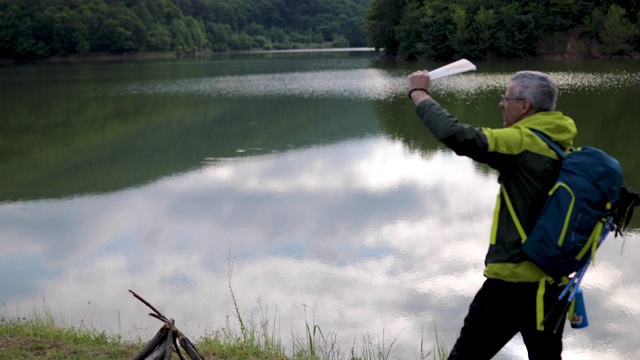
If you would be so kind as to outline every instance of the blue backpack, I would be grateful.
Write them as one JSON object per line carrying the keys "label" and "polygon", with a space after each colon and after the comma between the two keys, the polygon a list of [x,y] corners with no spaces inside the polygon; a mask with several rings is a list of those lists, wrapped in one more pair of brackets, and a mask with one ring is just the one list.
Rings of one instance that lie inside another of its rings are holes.
{"label": "blue backpack", "polygon": [[[549,192],[549,196],[533,229],[523,243],[523,251],[538,266],[554,276],[568,275],[580,269],[595,253],[600,241],[612,228],[612,206],[618,200],[623,183],[622,171],[618,161],[601,150],[593,147],[582,147],[567,154],[554,142],[543,133],[531,130],[543,140],[563,159],[557,182]],[[512,217],[517,221],[513,212]]]}

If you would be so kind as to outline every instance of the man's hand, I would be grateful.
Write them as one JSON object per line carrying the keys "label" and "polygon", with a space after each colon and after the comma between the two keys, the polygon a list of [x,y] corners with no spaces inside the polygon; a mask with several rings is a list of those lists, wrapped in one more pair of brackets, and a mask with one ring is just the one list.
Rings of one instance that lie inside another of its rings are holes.
{"label": "man's hand", "polygon": [[425,99],[430,98],[429,94],[430,78],[429,72],[425,70],[421,70],[410,74],[407,80],[407,92],[414,103],[416,105]]}

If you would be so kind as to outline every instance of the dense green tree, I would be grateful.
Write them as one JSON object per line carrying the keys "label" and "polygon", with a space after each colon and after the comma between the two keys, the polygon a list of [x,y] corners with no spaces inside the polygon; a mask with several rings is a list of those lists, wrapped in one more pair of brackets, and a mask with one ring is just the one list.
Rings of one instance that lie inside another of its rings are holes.
{"label": "dense green tree", "polygon": [[[455,1],[433,0],[374,0],[367,14],[366,27],[369,31],[370,45],[380,49],[384,48],[386,54],[411,58],[422,56],[434,59],[447,59],[466,57],[478,59],[534,56],[545,49],[544,42],[550,39],[560,42],[554,48],[556,52],[567,48],[560,43],[568,40],[592,43],[593,39],[599,42],[605,54],[624,54],[640,50],[640,24],[638,20],[640,13],[640,0],[543,0],[534,2],[522,0],[505,1],[499,0],[459,0]],[[627,12],[622,14],[619,10],[608,11],[614,5]]]}
{"label": "dense green tree", "polygon": [[225,51],[231,49],[272,48],[275,42],[279,48],[299,46],[318,46],[322,43],[326,46],[366,46],[367,42],[364,15],[372,0],[50,0],[30,1],[0,0],[0,56],[22,59],[95,52],[171,51],[192,52],[208,49],[215,51]]}
{"label": "dense green tree", "polygon": [[602,29],[604,22],[605,15],[600,8],[594,8],[589,16],[585,16],[583,20],[584,30],[583,29],[584,34],[593,38],[598,38],[599,36],[600,29]]}
{"label": "dense green tree", "polygon": [[153,25],[148,28],[146,47],[142,50],[161,51],[166,51],[171,49],[172,39],[171,33],[169,31],[166,27],[157,25]]}
{"label": "dense green tree", "polygon": [[256,23],[251,23],[246,30],[246,34],[253,36],[265,36],[267,35],[267,31],[264,26],[261,25]]}
{"label": "dense green tree", "polygon": [[105,20],[100,28],[101,42],[103,49],[114,52],[132,51],[140,48],[144,45],[147,35],[143,23],[135,13],[121,3],[116,3],[116,5],[108,9]]}
{"label": "dense green tree", "polygon": [[190,51],[194,49],[195,45],[192,38],[189,30],[183,19],[174,19],[170,26],[170,30],[172,38],[171,49],[181,51]]}
{"label": "dense green tree", "polygon": [[633,39],[637,34],[637,29],[626,17],[626,11],[618,5],[613,4],[610,7],[604,20],[603,28],[600,34],[602,45],[602,49],[604,53],[613,55],[620,54],[629,54],[633,49]]}
{"label": "dense green tree", "polygon": [[268,32],[268,35],[272,42],[280,44],[284,44],[289,41],[288,40],[288,36],[282,28],[276,27],[271,27]]}
{"label": "dense green tree", "polygon": [[88,30],[85,24],[79,21],[77,13],[73,12],[67,8],[66,8],[55,16],[53,27],[53,35],[54,39],[53,46],[57,54],[64,55],[75,53],[88,53],[90,50],[90,45],[88,41]]}
{"label": "dense green tree", "polygon": [[493,41],[493,40],[498,32],[498,18],[494,10],[481,7],[474,17],[472,25],[472,34],[475,41],[473,41],[471,50],[475,52],[473,58],[491,58],[498,52]]}
{"label": "dense green tree", "polygon": [[420,1],[415,0],[409,0],[406,5],[398,24],[394,29],[394,33],[398,37],[397,52],[407,58],[412,59],[426,54],[427,50],[424,45],[425,44],[423,36],[425,33],[423,27],[423,19],[426,19],[425,13],[426,8],[421,7]]}
{"label": "dense green tree", "polygon": [[399,26],[405,10],[407,6],[407,0],[374,0],[366,15],[367,20],[367,24],[366,28],[369,33],[369,44],[377,50],[384,49],[385,54],[390,55],[397,55],[402,37],[396,35],[395,30]]}
{"label": "dense green tree", "polygon": [[498,17],[500,20],[500,31],[496,33],[495,40],[495,48],[499,50],[498,56],[507,58],[531,56],[536,55],[536,45],[544,30],[535,22],[535,18],[532,14],[525,11],[517,4],[513,3],[498,9]]}
{"label": "dense green tree", "polygon": [[471,31],[467,17],[467,13],[464,8],[458,5],[452,6],[452,11],[451,15],[453,23],[455,26],[455,31],[451,33],[449,37],[450,45],[457,55],[460,54],[464,54],[468,52],[472,52],[472,49],[469,49],[469,43],[471,42],[472,36]]}
{"label": "dense green tree", "polygon": [[247,50],[251,48],[253,44],[253,38],[249,35],[245,33],[235,33],[231,35],[230,39],[229,44],[231,48],[236,49]]}
{"label": "dense green tree", "polygon": [[354,47],[362,47],[367,46],[367,35],[365,30],[365,26],[364,17],[345,17],[345,18],[341,20],[342,29],[338,32],[343,35],[348,42],[349,46]]}
{"label": "dense green tree", "polygon": [[216,51],[258,48],[284,48],[314,46],[370,46],[383,50],[386,55],[410,58],[425,57],[442,60],[463,57],[478,59],[536,56],[544,40],[553,39],[559,43],[553,49],[563,49],[561,42],[571,37],[581,36],[587,41],[597,41],[604,54],[617,55],[640,51],[640,0],[511,0],[180,0],[0,0],[0,57],[26,59],[78,53],[105,52],[166,51],[195,52],[205,49]]}
{"label": "dense green tree", "polygon": [[206,35],[211,48],[214,51],[219,51],[223,52],[228,50],[229,46],[229,34],[231,31],[229,25],[226,26],[220,23],[215,22],[213,23],[208,23],[206,26]]}
{"label": "dense green tree", "polygon": [[455,53],[454,57],[487,58],[491,58],[496,56],[499,50],[495,48],[495,38],[498,33],[498,16],[494,10],[481,7],[473,14],[468,15],[464,8],[460,6],[453,6],[451,16],[456,29],[449,37],[449,42]]}

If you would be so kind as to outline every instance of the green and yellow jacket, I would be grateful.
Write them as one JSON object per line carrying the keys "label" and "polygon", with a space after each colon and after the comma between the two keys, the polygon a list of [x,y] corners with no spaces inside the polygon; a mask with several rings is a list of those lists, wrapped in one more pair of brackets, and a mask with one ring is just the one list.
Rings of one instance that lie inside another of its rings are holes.
{"label": "green and yellow jacket", "polygon": [[[573,139],[577,133],[575,122],[558,111],[548,112],[540,112],[521,120],[507,128],[494,129],[488,128],[475,128],[459,122],[435,101],[430,98],[419,103],[416,110],[421,120],[439,141],[460,155],[467,156],[479,162],[487,164],[498,171],[501,186],[495,209],[489,249],[485,261],[486,266],[484,274],[487,278],[499,279],[511,282],[541,282],[549,277],[538,267],[529,260],[522,250],[522,243],[533,228],[547,198],[547,194],[556,181],[561,163],[557,155],[547,144],[530,130],[534,129],[546,134],[563,148],[568,149],[573,148]],[[520,224],[513,220],[511,212],[515,213]]]}

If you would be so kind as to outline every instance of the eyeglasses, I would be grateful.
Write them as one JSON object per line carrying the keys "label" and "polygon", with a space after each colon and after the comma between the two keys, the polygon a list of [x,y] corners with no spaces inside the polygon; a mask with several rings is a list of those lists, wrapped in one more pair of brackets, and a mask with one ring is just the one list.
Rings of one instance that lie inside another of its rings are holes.
{"label": "eyeglasses", "polygon": [[511,97],[502,95],[501,98],[500,102],[505,102],[509,100],[513,100],[518,101],[525,100],[524,98],[516,97]]}

